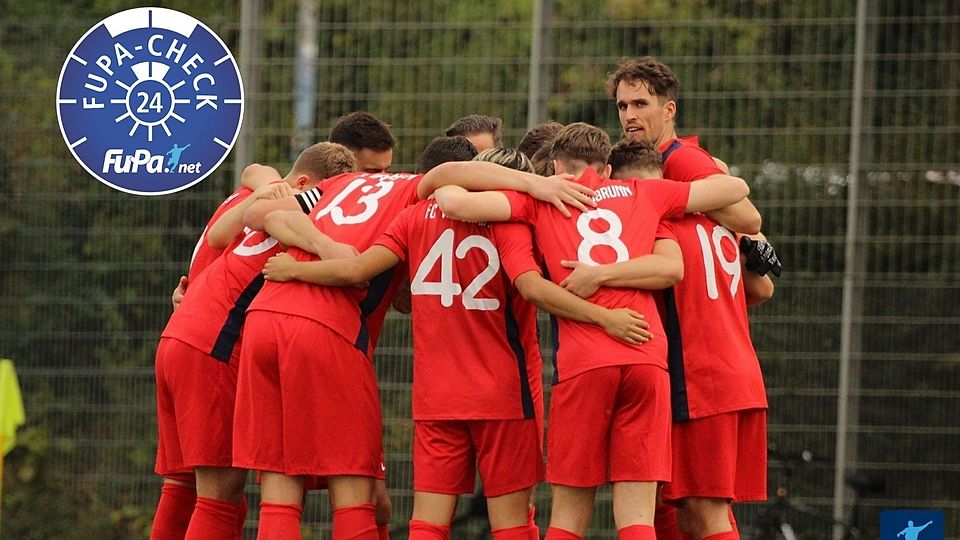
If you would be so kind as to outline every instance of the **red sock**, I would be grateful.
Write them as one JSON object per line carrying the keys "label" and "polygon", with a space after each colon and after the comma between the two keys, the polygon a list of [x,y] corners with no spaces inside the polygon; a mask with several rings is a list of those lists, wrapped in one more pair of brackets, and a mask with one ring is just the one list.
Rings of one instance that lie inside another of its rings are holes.
{"label": "red sock", "polygon": [[203,497],[198,497],[193,515],[184,540],[218,540],[238,538],[240,534],[237,526],[238,522],[238,515],[245,512],[244,504],[234,503]]}
{"label": "red sock", "polygon": [[335,509],[333,513],[333,540],[379,540],[375,516],[375,504],[363,504],[354,506]]}
{"label": "red sock", "polygon": [[300,522],[303,510],[302,506],[294,504],[282,504],[261,502],[260,506],[259,525],[257,540],[302,540]]}
{"label": "red sock", "polygon": [[562,529],[554,527],[548,527],[545,538],[545,540],[583,540],[583,537],[575,534],[575,533]]}
{"label": "red sock", "polygon": [[706,537],[701,540],[741,540],[736,530],[714,534]]}
{"label": "red sock", "polygon": [[150,540],[183,540],[190,522],[196,501],[196,490],[191,486],[186,486],[166,482],[162,484],[161,493],[151,531]]}
{"label": "red sock", "polygon": [[618,529],[618,540],[657,540],[656,532],[653,526],[649,525],[633,525]]}
{"label": "red sock", "polygon": [[408,540],[449,540],[450,536],[450,525],[437,525],[419,520],[409,520],[409,533]]}
{"label": "red sock", "polygon": [[377,529],[379,540],[390,540],[389,531],[389,524],[380,524],[382,525],[377,525]]}
{"label": "red sock", "polygon": [[491,531],[494,540],[528,540],[530,533],[528,524],[514,527],[495,529]]}

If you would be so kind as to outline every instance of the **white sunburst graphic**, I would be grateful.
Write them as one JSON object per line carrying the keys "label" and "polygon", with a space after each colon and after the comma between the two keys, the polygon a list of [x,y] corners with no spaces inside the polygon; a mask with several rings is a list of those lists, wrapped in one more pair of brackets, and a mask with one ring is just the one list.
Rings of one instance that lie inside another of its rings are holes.
{"label": "white sunburst graphic", "polygon": [[159,126],[167,137],[171,137],[171,131],[167,124],[168,120],[174,120],[185,124],[186,119],[175,112],[176,104],[189,104],[192,100],[176,98],[176,91],[186,83],[182,80],[170,86],[164,79],[171,67],[161,62],[141,62],[130,67],[137,79],[129,85],[118,79],[113,81],[127,92],[125,99],[112,99],[110,104],[124,104],[126,111],[114,120],[119,123],[129,120],[133,122],[128,135],[133,136],[141,125],[146,127],[148,141],[154,141],[154,127]]}

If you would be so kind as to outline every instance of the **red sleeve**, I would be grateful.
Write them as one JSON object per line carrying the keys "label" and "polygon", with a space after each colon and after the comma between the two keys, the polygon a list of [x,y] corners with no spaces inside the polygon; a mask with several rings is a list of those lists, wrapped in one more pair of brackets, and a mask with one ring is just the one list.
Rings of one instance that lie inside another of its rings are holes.
{"label": "red sleeve", "polygon": [[656,240],[665,239],[677,241],[676,221],[667,219],[669,220],[660,220],[656,233]]}
{"label": "red sleeve", "polygon": [[678,218],[684,215],[688,203],[691,184],[678,182],[670,180],[643,180],[636,183],[637,189],[643,191],[662,219]]}
{"label": "red sleeve", "polygon": [[533,225],[536,219],[537,201],[533,198],[526,194],[513,191],[501,191],[508,199],[511,209],[511,216],[510,221],[518,222]]}
{"label": "red sleeve", "polygon": [[502,268],[512,283],[519,276],[530,271],[536,271],[539,275],[540,269],[534,252],[532,232],[528,226],[518,223],[498,223],[492,225],[493,238],[500,258]]}
{"label": "red sleeve", "polygon": [[680,182],[690,182],[706,178],[716,174],[724,174],[717,166],[710,154],[698,146],[687,144],[682,144],[670,154],[663,166],[664,178]]}
{"label": "red sleeve", "polygon": [[387,228],[374,243],[374,245],[380,245],[390,250],[404,263],[407,259],[407,255],[409,247],[410,231],[413,225],[413,217],[418,209],[423,210],[422,205],[416,205],[405,208],[402,212],[396,216]]}

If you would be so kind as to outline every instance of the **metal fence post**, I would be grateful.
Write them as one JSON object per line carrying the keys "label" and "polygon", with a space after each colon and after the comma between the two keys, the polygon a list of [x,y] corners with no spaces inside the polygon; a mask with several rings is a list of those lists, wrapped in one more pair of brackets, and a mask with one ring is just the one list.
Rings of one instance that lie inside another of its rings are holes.
{"label": "metal fence post", "polygon": [[260,32],[259,28],[261,7],[260,0],[241,0],[238,66],[240,70],[244,86],[244,115],[242,127],[233,150],[233,162],[236,181],[239,186],[240,173],[244,167],[253,161],[253,143],[257,128],[256,96],[259,83],[259,69],[256,61],[260,48],[259,38]]}
{"label": "metal fence post", "polygon": [[545,61],[546,52],[550,47],[550,34],[549,23],[552,13],[552,0],[535,0],[531,26],[531,38],[527,126],[528,130],[544,120],[546,116],[546,92],[549,85],[549,73]]}
{"label": "metal fence post", "polygon": [[296,40],[296,53],[294,75],[294,132],[290,149],[290,158],[292,162],[302,150],[311,144],[312,132],[315,122],[316,85],[318,48],[317,37],[317,0],[298,0],[298,10]]}

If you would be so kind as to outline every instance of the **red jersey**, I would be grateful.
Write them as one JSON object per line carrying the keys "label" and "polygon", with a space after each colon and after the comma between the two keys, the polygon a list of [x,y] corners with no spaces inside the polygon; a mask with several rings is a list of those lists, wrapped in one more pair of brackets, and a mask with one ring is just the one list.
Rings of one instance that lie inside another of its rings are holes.
{"label": "red jersey", "polygon": [[[567,219],[553,206],[514,192],[507,192],[511,205],[511,219],[531,225],[550,279],[558,284],[572,271],[559,265],[561,260],[576,260],[588,264],[604,264],[623,261],[652,253],[659,219],[683,216],[689,196],[689,184],[658,180],[613,180],[602,178],[589,167],[577,181],[595,190],[596,207],[587,212],[571,209],[572,217]],[[607,308],[630,308],[644,315],[655,338],[641,345],[631,345],[611,337],[597,326],[561,318],[555,322],[555,383],[597,367],[631,364],[651,364],[666,368],[666,341],[651,291],[629,288],[603,287],[587,300]],[[518,274],[513,272],[510,279],[515,279]],[[523,269],[507,270],[517,272]]]}
{"label": "red jersey", "polygon": [[[391,269],[373,279],[367,289],[320,286],[299,281],[266,283],[249,309],[289,314],[309,318],[329,327],[372,358],[376,342],[392,295],[404,275]],[[422,175],[395,173],[359,173],[351,172],[323,180],[318,186],[324,194],[323,201],[309,214],[316,228],[334,240],[352,245],[360,251],[366,250],[382,233],[401,210],[417,201],[417,187]],[[290,248],[287,252],[299,261],[318,260],[315,256],[300,249]]]}
{"label": "red jersey", "polygon": [[[242,186],[223,201],[211,217],[199,238],[192,255],[188,273],[188,282],[190,286],[199,274],[225,251],[224,249],[214,249],[207,242],[207,234],[210,228],[224,213],[242,202],[254,192]],[[242,233],[231,244],[243,237]]]}
{"label": "red jersey", "polygon": [[663,178],[683,182],[690,182],[718,174],[724,174],[717,166],[711,155],[700,147],[696,136],[692,136],[670,140],[663,144],[659,149],[662,155],[663,165]]}
{"label": "red jersey", "polygon": [[[179,340],[222,361],[230,361],[232,354],[239,354],[241,331],[247,308],[263,286],[264,280],[261,271],[269,258],[280,251],[281,247],[276,240],[264,232],[245,229],[242,240],[215,260],[191,282],[179,308],[174,311],[161,335]],[[317,188],[295,196],[302,209],[308,213],[317,201],[319,194]]]}
{"label": "red jersey", "polygon": [[669,342],[668,360],[671,378],[671,394],[674,422],[738,410],[768,407],[761,370],[750,336],[739,251],[735,235],[708,217],[696,213],[675,221],[663,221],[658,237],[674,239],[681,246],[684,262],[684,278],[672,288],[664,291],[664,313],[661,313]]}
{"label": "red jersey", "polygon": [[414,420],[505,420],[534,418],[541,392],[541,364],[536,327],[536,309],[521,297],[500,269],[502,259],[518,256],[514,251],[500,248],[489,226],[447,219],[432,200],[424,200],[402,212],[376,242],[390,250],[407,264],[411,280],[414,355],[413,414]]}

